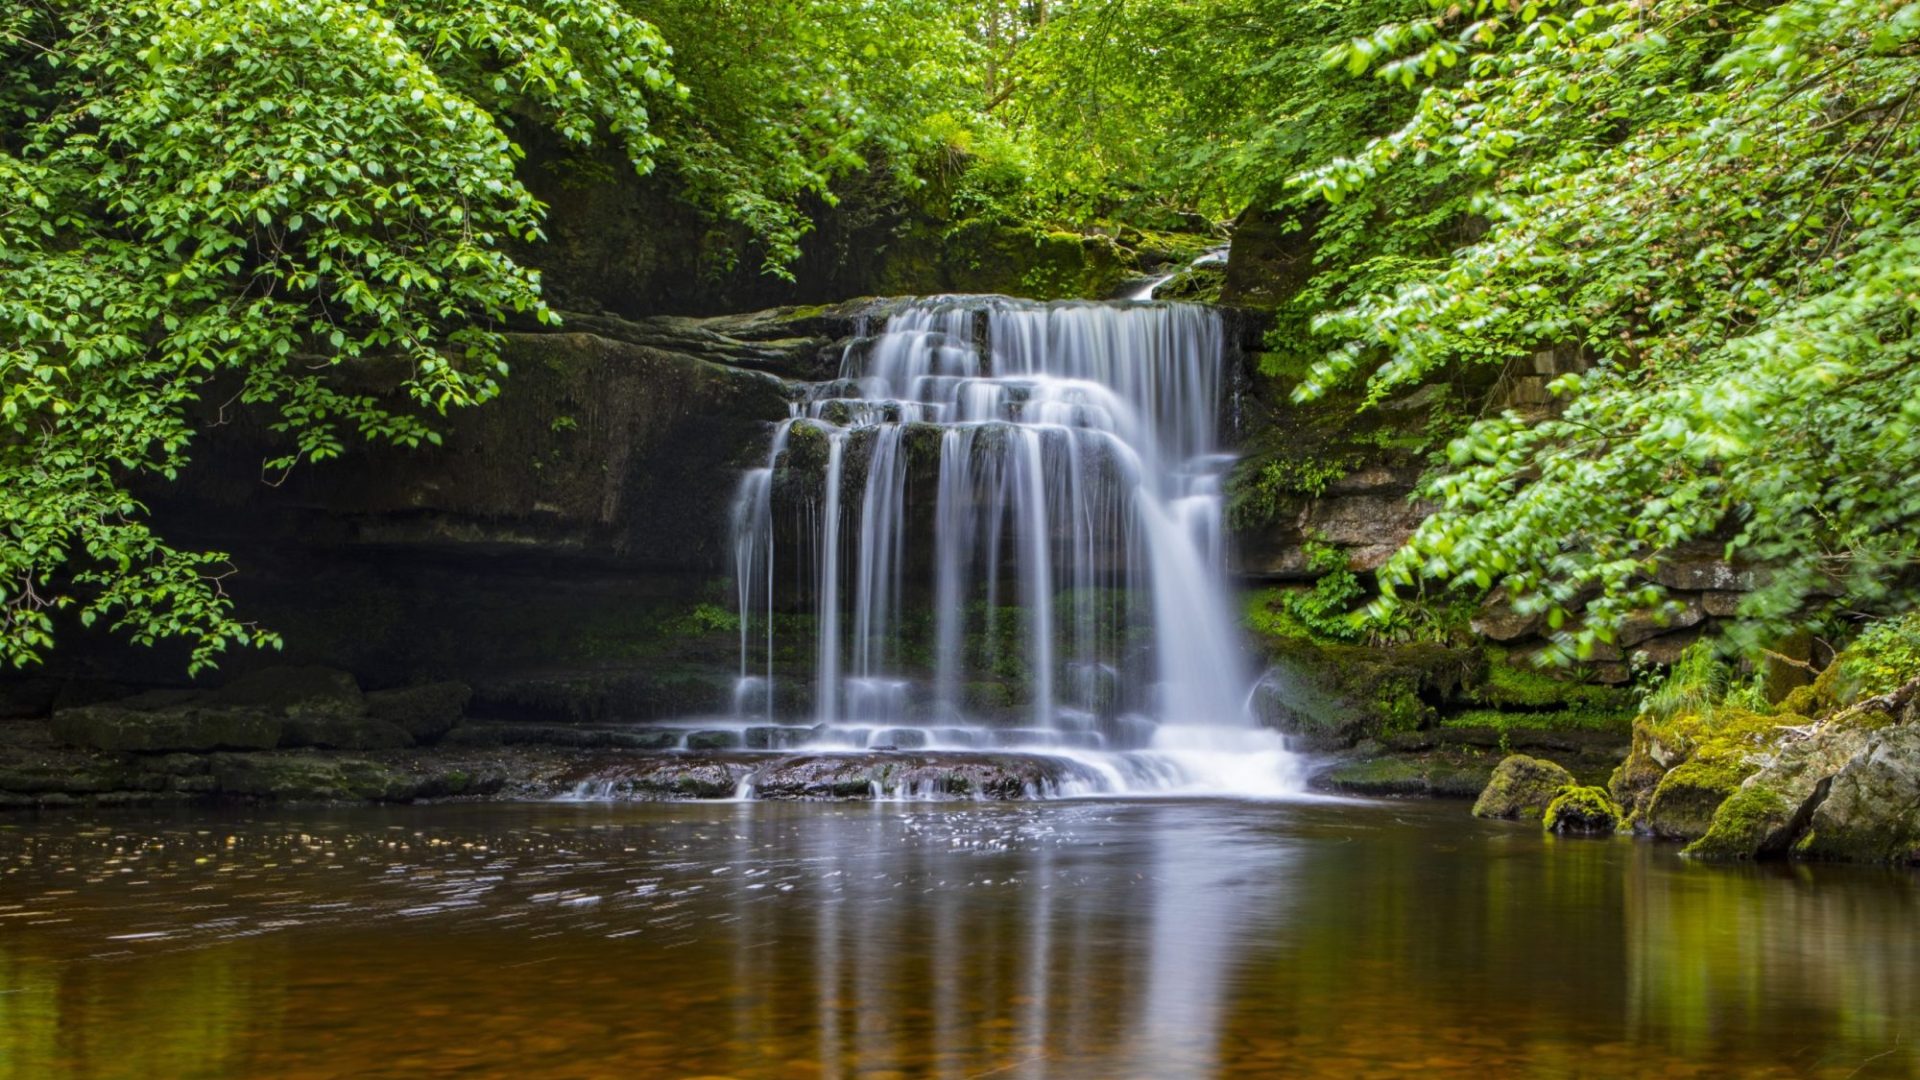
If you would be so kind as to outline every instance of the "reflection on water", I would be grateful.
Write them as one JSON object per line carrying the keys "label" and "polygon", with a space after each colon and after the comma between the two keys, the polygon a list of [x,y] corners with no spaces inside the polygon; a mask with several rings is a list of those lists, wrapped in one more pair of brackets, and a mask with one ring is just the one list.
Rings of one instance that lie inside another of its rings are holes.
{"label": "reflection on water", "polygon": [[1473,822],[1455,805],[1157,803],[986,805],[491,806],[0,820],[0,1077],[89,1076],[634,1075],[1022,1077],[1352,1075],[1920,1076],[1920,881],[1897,872],[1694,867],[1663,847],[1620,841],[1553,842],[1532,828]]}

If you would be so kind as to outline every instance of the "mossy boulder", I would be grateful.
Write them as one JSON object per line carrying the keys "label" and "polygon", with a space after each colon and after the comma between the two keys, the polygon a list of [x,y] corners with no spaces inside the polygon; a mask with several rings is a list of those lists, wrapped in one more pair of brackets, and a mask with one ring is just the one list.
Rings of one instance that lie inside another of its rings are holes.
{"label": "mossy boulder", "polygon": [[210,765],[215,790],[229,796],[276,801],[404,801],[417,795],[421,786],[419,779],[398,766],[373,760],[283,753],[275,754],[233,754],[217,756]]}
{"label": "mossy boulder", "polygon": [[743,745],[743,733],[736,730],[715,729],[692,732],[686,736],[684,744],[686,749],[700,751],[735,749]]}
{"label": "mossy boulder", "polygon": [[1719,705],[1662,716],[1645,713],[1634,720],[1632,745],[1627,757],[1615,771],[1608,785],[1611,796],[1626,810],[1627,821],[1636,831],[1671,839],[1692,840],[1704,835],[1715,808],[1756,768],[1784,725],[1805,724],[1805,718]]}
{"label": "mossy boulder", "polygon": [[1608,782],[1609,795],[1624,809],[1627,824],[1638,827],[1641,816],[1666,772],[1666,768],[1656,757],[1651,734],[1642,726],[1636,723],[1628,754],[1614,770]]}
{"label": "mossy boulder", "polygon": [[1743,859],[1785,856],[1804,829],[1814,809],[1825,796],[1832,777],[1868,743],[1868,732],[1855,726],[1823,731],[1814,737],[1786,742],[1768,755],[1759,770],[1751,775],[1716,809],[1708,831],[1685,850],[1687,854],[1706,858]]}
{"label": "mossy boulder", "polygon": [[1501,819],[1516,818],[1535,819],[1543,816],[1558,793],[1575,784],[1575,778],[1568,770],[1553,762],[1517,754],[1500,761],[1471,811],[1475,816]]}
{"label": "mossy boulder", "polygon": [[1574,785],[1562,789],[1547,807],[1542,826],[1549,832],[1562,835],[1601,835],[1614,833],[1621,820],[1621,810],[1603,787]]}
{"label": "mossy boulder", "polygon": [[1661,775],[1633,824],[1659,838],[1690,841],[1705,835],[1718,808],[1756,767],[1745,759],[1704,756],[1691,759]]}

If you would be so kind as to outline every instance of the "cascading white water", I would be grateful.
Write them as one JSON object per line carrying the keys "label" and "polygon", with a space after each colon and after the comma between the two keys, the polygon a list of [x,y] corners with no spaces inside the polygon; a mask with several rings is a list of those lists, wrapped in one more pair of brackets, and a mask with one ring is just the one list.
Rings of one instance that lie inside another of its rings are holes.
{"label": "cascading white water", "polygon": [[[944,297],[910,303],[846,348],[836,380],[806,386],[774,438],[766,465],[743,478],[732,521],[742,661],[736,707],[743,717],[793,721],[775,703],[811,698],[811,724],[785,738],[789,744],[860,747],[1024,747],[1076,757],[1107,790],[1175,789],[1273,795],[1298,789],[1298,768],[1277,734],[1261,729],[1246,709],[1251,686],[1224,578],[1221,477],[1230,460],[1217,446],[1226,390],[1226,338],[1219,313],[1194,304],[1036,303],[996,297]],[[775,618],[784,592],[813,615],[812,684],[777,686]]]}

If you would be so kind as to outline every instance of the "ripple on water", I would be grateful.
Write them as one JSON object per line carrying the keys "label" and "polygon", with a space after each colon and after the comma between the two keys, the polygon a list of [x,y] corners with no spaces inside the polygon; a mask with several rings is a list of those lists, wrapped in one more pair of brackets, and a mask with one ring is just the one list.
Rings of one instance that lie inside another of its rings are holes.
{"label": "ripple on water", "polygon": [[1535,829],[1471,821],[1451,805],[1078,802],[996,805],[468,806],[10,822],[0,837],[0,1077],[96,1073],[102,1060],[141,1074],[328,1076],[346,1073],[780,1076],[895,1071],[909,1075],[1361,1075],[1413,1069],[1432,1075],[1916,1075],[1920,892],[1913,877],[1817,867],[1790,872],[1684,865],[1667,847],[1611,841],[1555,842]]}

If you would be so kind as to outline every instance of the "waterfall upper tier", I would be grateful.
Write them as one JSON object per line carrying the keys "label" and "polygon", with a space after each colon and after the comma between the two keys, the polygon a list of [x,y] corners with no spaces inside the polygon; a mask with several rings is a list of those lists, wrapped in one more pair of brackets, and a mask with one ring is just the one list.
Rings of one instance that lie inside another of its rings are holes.
{"label": "waterfall upper tier", "polygon": [[941,297],[909,302],[846,344],[835,379],[796,387],[790,417],[775,430],[765,464],[742,478],[731,531],[741,627],[740,717],[811,721],[827,738],[951,740],[954,732],[992,733],[995,742],[1155,755],[1191,781],[1192,765],[1208,755],[1263,756],[1265,768],[1291,773],[1277,737],[1256,727],[1246,708],[1252,684],[1224,577],[1221,430],[1230,392],[1230,349],[1220,313],[1198,305],[1125,302],[1041,304],[998,297]]}

